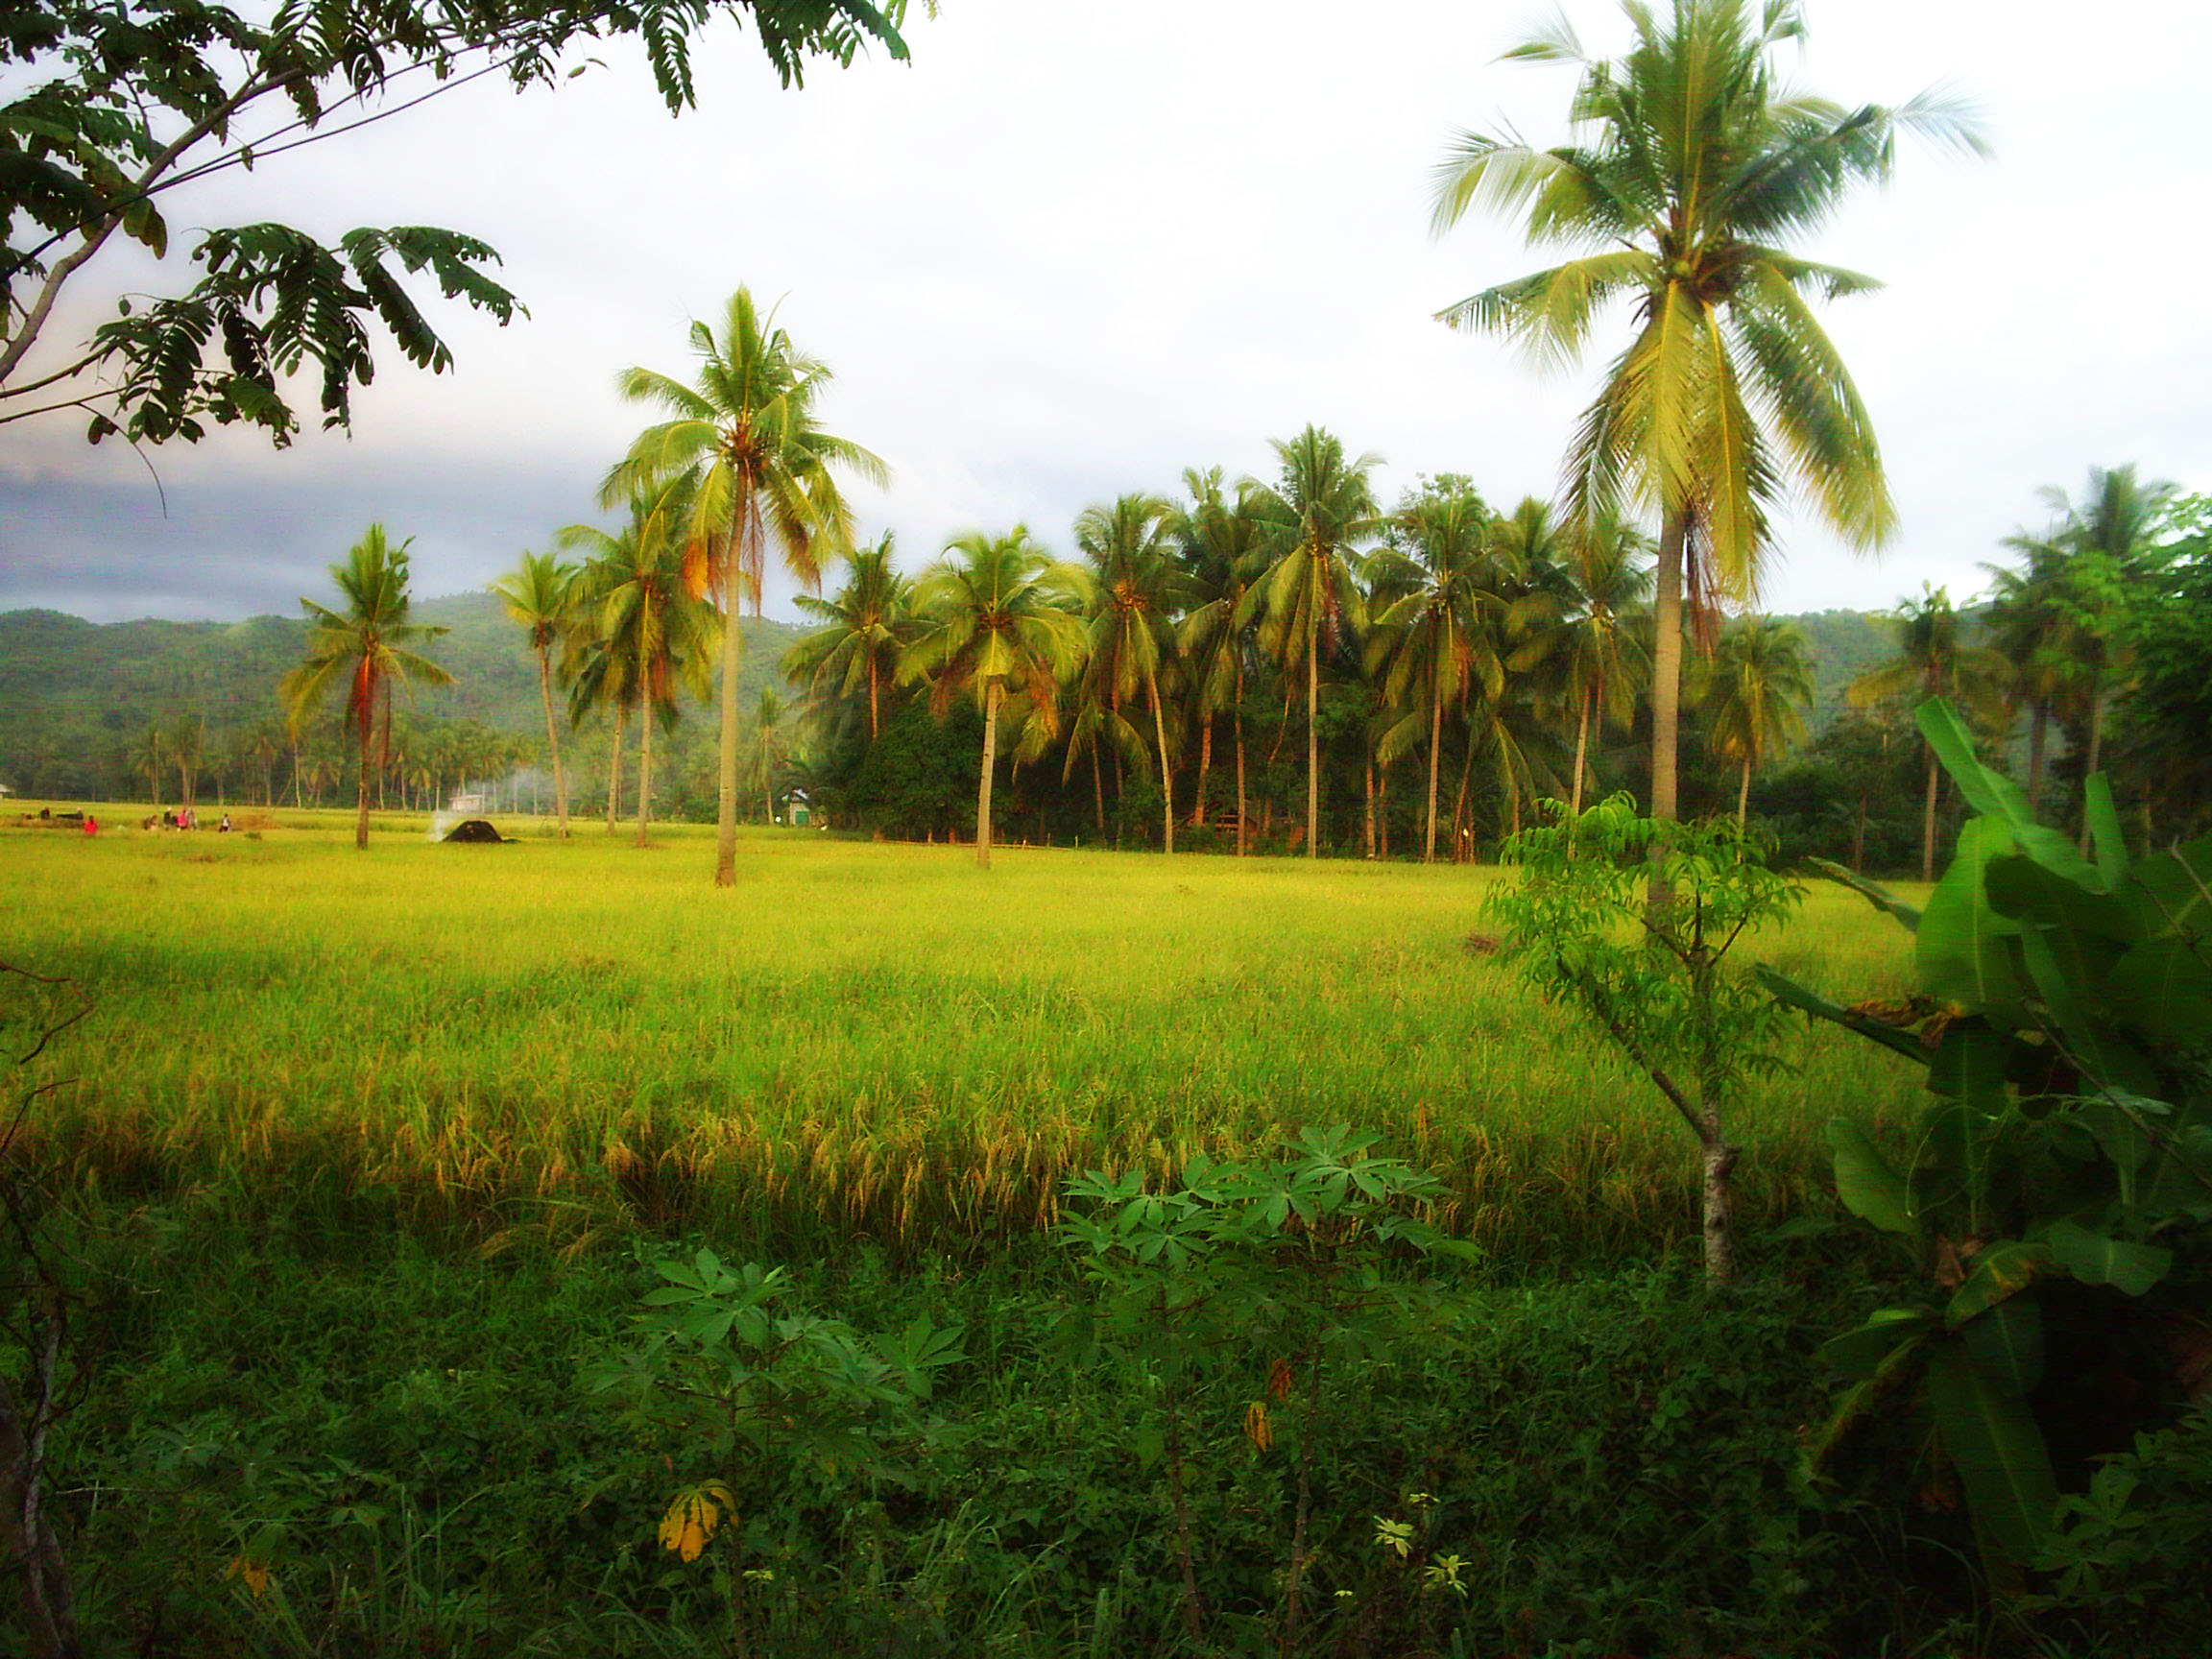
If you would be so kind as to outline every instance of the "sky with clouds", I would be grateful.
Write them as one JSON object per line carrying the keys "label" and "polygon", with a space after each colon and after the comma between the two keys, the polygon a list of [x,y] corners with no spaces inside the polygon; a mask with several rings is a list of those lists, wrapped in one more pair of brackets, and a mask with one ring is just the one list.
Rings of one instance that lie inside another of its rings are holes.
{"label": "sky with clouds", "polygon": [[[1424,472],[1465,471],[1496,504],[1552,492],[1563,441],[1626,319],[1578,371],[1541,375],[1500,343],[1447,332],[1431,314],[1467,294],[1552,261],[1497,221],[1429,234],[1429,173],[1456,129],[1560,141],[1573,69],[1497,60],[1546,14],[1495,0],[951,0],[910,22],[911,63],[870,60],[784,92],[751,41],[723,32],[701,54],[701,109],[671,120],[623,47],[553,92],[469,85],[379,126],[171,197],[171,228],[277,217],[330,236],[356,224],[444,224],[493,242],[533,316],[503,330],[447,305],[436,312],[458,366],[433,378],[387,349],[349,438],[311,432],[286,452],[233,432],[193,448],[87,447],[76,418],[0,428],[0,610],[43,605],[99,620],[291,613],[372,519],[414,540],[419,594],[475,589],[594,508],[596,482],[648,416],[613,390],[628,364],[688,375],[685,329],[745,282],[836,376],[824,422],[885,457],[891,486],[854,491],[866,532],[893,528],[912,566],[962,531],[1022,522],[1065,551],[1075,513],[1125,490],[1173,491],[1187,466],[1269,474],[1269,442],[1314,421],[1381,457],[1385,499]],[[1867,192],[1803,250],[1889,284],[1824,314],[1880,430],[1903,529],[1879,561],[1850,554],[1810,523],[1788,522],[1766,596],[1775,611],[1885,607],[1928,580],[1968,593],[2011,529],[2043,523],[2042,486],[2077,489],[2093,463],[2212,489],[2212,312],[2199,297],[2206,164],[2198,84],[2212,54],[2212,10],[2173,0],[1810,0],[1810,40],[1782,54],[1793,81],[1839,100],[1897,102],[1942,82],[1977,103],[1995,154],[1985,162],[1907,144],[1890,189]],[[75,339],[125,293],[180,283],[130,249],[88,267],[60,327]],[[1564,11],[1597,54],[1624,38],[1616,4],[1569,0]]]}

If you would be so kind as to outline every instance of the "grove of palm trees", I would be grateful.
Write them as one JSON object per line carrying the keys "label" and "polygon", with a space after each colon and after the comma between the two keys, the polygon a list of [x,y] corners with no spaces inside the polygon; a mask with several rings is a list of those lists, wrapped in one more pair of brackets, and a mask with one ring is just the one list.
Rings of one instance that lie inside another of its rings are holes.
{"label": "grove of palm trees", "polygon": [[[1575,393],[1544,493],[1482,451],[1406,481],[1350,421],[1285,406],[1246,453],[1180,455],[1062,514],[908,528],[900,456],[848,418],[876,366],[816,356],[794,298],[733,272],[674,354],[603,373],[630,423],[487,589],[427,593],[432,525],[349,527],[291,619],[254,618],[106,690],[18,773],[96,781],[80,802],[24,789],[0,817],[0,1638],[28,1654],[1165,1655],[2139,1659],[2212,1647],[2212,498],[2110,456],[2022,512],[1971,590],[1876,561],[1911,536],[1831,310],[1884,302],[1828,249],[1895,177],[1990,157],[1974,108],[1942,88],[1892,106],[1809,92],[1799,0],[1624,0],[1601,53],[1561,13],[1504,53],[1505,72],[1562,71],[1556,120],[1439,134],[1425,206],[1473,292],[1425,320],[1434,342],[1498,341]],[[180,155],[282,87],[304,136],[410,66],[546,91],[606,64],[561,55],[637,36],[671,112],[697,97],[692,33],[726,9],[788,84],[906,52],[906,8],[744,0],[724,8],[243,19],[180,12],[132,48],[72,12],[124,91],[15,105],[12,209],[53,233],[21,258],[0,386],[47,323],[68,236],[166,245],[164,124],[190,117]],[[126,305],[99,351],[92,435],[153,445],[243,423],[291,443],[290,381],[315,357],[330,428],[349,426],[373,316],[428,371],[451,357],[382,259],[504,321],[491,247],[432,229],[351,233],[337,257],[271,224],[202,250],[212,288]],[[1875,612],[1778,613],[1783,563],[1815,543],[1859,561]],[[0,662],[0,704],[63,673],[53,655]],[[915,251],[898,323],[948,303]]]}

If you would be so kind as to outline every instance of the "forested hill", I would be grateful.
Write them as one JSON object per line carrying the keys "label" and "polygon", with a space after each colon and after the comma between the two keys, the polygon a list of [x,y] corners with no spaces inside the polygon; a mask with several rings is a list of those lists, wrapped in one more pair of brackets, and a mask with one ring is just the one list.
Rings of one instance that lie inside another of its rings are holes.
{"label": "forested hill", "polygon": [[[24,795],[60,796],[113,794],[128,769],[127,751],[150,725],[168,727],[183,714],[203,715],[210,741],[282,725],[276,685],[303,656],[308,627],[303,620],[266,615],[233,623],[146,620],[96,625],[51,610],[0,612],[0,780]],[[496,597],[480,592],[417,602],[413,619],[449,630],[422,650],[456,677],[452,686],[399,693],[400,716],[425,722],[470,720],[503,733],[543,734],[536,661],[522,630],[507,618]],[[768,620],[742,622],[747,651],[740,694],[749,700],[761,685],[781,684],[777,665],[801,628]]]}
{"label": "forested hill", "polygon": [[[264,615],[234,623],[145,620],[100,625],[50,610],[0,613],[0,780],[25,795],[60,796],[122,794],[130,747],[148,727],[198,713],[213,742],[281,724],[276,684],[303,655],[307,624],[297,619]],[[525,637],[491,594],[464,594],[419,602],[415,618],[449,630],[424,651],[455,676],[455,685],[402,694],[401,715],[426,722],[471,720],[499,732],[532,736],[542,732],[536,665]],[[1850,678],[1890,654],[1890,634],[1877,615],[1831,610],[1791,618],[1807,632],[1817,671],[1816,727],[1834,717]],[[761,685],[781,684],[776,666],[801,628],[770,621],[745,621],[747,655],[740,695],[749,701]]]}

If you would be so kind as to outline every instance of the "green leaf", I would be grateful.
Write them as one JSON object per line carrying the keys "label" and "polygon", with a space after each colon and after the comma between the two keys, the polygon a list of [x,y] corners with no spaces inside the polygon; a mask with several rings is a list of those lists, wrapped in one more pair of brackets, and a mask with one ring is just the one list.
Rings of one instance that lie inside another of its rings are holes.
{"label": "green leaf", "polygon": [[2081,1282],[2093,1285],[2109,1285],[2132,1296],[2144,1295],[2165,1276],[2172,1266],[2173,1253],[2163,1247],[2131,1242],[2090,1232],[2072,1220],[2059,1220],[2047,1229],[2047,1238],[2054,1259]]}
{"label": "green leaf", "polygon": [[1801,985],[1763,964],[1753,967],[1753,978],[1779,1002],[1850,1029],[1925,1066],[1930,1063],[1931,1051],[1912,1031],[1861,1015]]}
{"label": "green leaf", "polygon": [[2041,1243],[2010,1240],[1988,1247],[1975,1257],[1972,1270],[1945,1307],[1945,1325],[1955,1330],[2008,1300],[2053,1270],[2055,1263],[2049,1247]]}
{"label": "green leaf", "polygon": [[1893,916],[1910,931],[1917,931],[1921,910],[1900,900],[1881,886],[1865,879],[1843,865],[1819,857],[1808,857],[1806,863],[1825,877],[1860,894],[1877,908]]}
{"label": "green leaf", "polygon": [[2093,1017],[2083,995],[2095,989],[2104,966],[2092,943],[2079,935],[2054,929],[2031,928],[2021,935],[2022,957],[2045,1008],[2074,1058],[2098,1083],[2150,1097],[2158,1095],[2162,1088],[2154,1068],[2110,1025]]}
{"label": "green leaf", "polygon": [[2044,1360],[2044,1331],[2040,1309],[2032,1296],[2008,1297],[1958,1328],[1976,1368],[2004,1393],[2016,1400],[2025,1400],[2042,1380]]}
{"label": "green leaf", "polygon": [[1974,756],[1971,736],[1948,704],[1934,698],[1916,708],[1914,719],[1948,772],[1978,814],[1998,818],[2010,830],[2022,852],[2051,871],[2092,891],[2104,891],[2104,878],[2063,834],[2039,824],[2019,786],[1986,767]]}
{"label": "green leaf", "polygon": [[2212,835],[2188,844],[2173,852],[2145,858],[2133,871],[2133,882],[2144,890],[2159,919],[2160,929],[2203,938],[2212,935]]}
{"label": "green leaf", "polygon": [[1823,1342],[1815,1352],[1820,1362],[1854,1379],[1872,1377],[1900,1347],[1921,1339],[1937,1329],[1925,1310],[1893,1308],[1877,1310],[1863,1326]]}
{"label": "green leaf", "polygon": [[2098,870],[2108,891],[2118,892],[2128,877],[2128,860],[2125,839],[2105,775],[2100,771],[2086,781],[2084,791],[2084,814],[2092,837]]}
{"label": "green leaf", "polygon": [[2015,854],[1990,859],[1986,874],[1986,891],[1991,903],[2005,916],[2127,945],[2145,938],[2151,929],[2141,902],[2131,894],[2110,894],[2091,891],[2026,856]]}
{"label": "green leaf", "polygon": [[1961,829],[1957,854],[1931,896],[1915,936],[1915,959],[1921,985],[1929,994],[1971,1012],[2008,1016],[2019,1004],[2022,990],[2012,969],[2008,941],[2020,932],[2020,924],[1997,912],[1984,891],[1989,861],[2014,852],[2013,834],[1996,818],[1978,816]]}
{"label": "green leaf", "polygon": [[1839,1118],[1830,1121],[1826,1133],[1833,1152],[1839,1197],[1851,1212],[1881,1230],[1911,1238],[1919,1235],[1906,1180],[1890,1165],[1859,1122]]}
{"label": "green leaf", "polygon": [[2136,944],[2113,966],[2104,981],[2106,998],[2116,1016],[2140,1034],[2154,1041],[2184,1046],[2200,1046],[2212,1030],[2212,968],[2207,968],[2200,947],[2171,933]]}
{"label": "green leaf", "polygon": [[2025,1404],[1984,1371],[1963,1342],[1944,1342],[1933,1351],[1928,1373],[1929,1399],[1943,1447],[1960,1475],[1976,1521],[2007,1558],[2023,1564],[2032,1559],[2048,1532],[2058,1495],[2046,1446]]}
{"label": "green leaf", "polygon": [[1985,1111],[2001,1109],[2007,1098],[2006,1067],[2008,1046],[2005,1038],[1979,1021],[1957,1021],[1947,1027],[1933,1055],[1927,1087],[1933,1092],[1971,1102]]}

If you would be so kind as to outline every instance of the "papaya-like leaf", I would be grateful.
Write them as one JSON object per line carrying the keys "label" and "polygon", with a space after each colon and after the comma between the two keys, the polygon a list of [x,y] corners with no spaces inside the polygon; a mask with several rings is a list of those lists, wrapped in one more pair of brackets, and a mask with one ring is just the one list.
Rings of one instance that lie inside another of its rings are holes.
{"label": "papaya-like leaf", "polygon": [[2044,1008],[2072,1055],[2100,1084],[2153,1098],[2162,1091],[2158,1075],[2148,1060],[2110,1024],[2094,1017],[2087,997],[2113,960],[2095,942],[2068,931],[2036,927],[2025,930],[2020,937],[2021,954]]}
{"label": "papaya-like leaf", "polygon": [[2128,878],[2128,859],[2124,835],[2105,774],[2099,772],[2088,778],[2084,789],[2084,815],[2091,834],[2097,868],[2108,890],[2117,893]]}
{"label": "papaya-like leaf", "polygon": [[2047,1229],[2047,1241],[2056,1262],[2084,1284],[2108,1285],[2135,1297],[2145,1294],[2166,1276],[2172,1265],[2173,1252],[2163,1247],[2125,1240],[2095,1233],[2071,1220],[2059,1220]]}
{"label": "papaya-like leaf", "polygon": [[1945,1325],[1954,1330],[2009,1299],[2056,1268],[2051,1250],[2042,1242],[2008,1240],[1986,1247],[1976,1256],[1965,1282],[1954,1293],[1944,1311]]}
{"label": "papaya-like leaf", "polygon": [[2042,1380],[2044,1360],[2044,1327],[2040,1309],[2032,1296],[2016,1295],[2000,1302],[1959,1327],[1959,1334],[1978,1370],[2004,1393],[2016,1400],[2024,1400]]}
{"label": "papaya-like leaf", "polygon": [[1969,820],[1960,832],[1957,854],[1931,896],[1915,935],[1915,958],[1921,985],[1929,994],[1974,1013],[1990,1013],[2002,1019],[2014,1018],[2023,992],[2012,967],[2008,941],[2020,933],[2021,924],[1996,910],[1984,890],[1989,861],[2014,852],[2012,832],[1997,818],[1985,816]]}
{"label": "papaya-like leaf", "polygon": [[1931,1051],[1914,1032],[1859,1014],[1801,985],[1764,964],[1753,967],[1753,976],[1777,1001],[1850,1029],[1925,1066],[1930,1063]]}
{"label": "papaya-like leaf", "polygon": [[1941,699],[1932,699],[1915,709],[1915,721],[1952,778],[1978,814],[1999,818],[2012,832],[2022,852],[2055,873],[2096,892],[2104,890],[2104,878],[2064,835],[2038,823],[2020,786],[1985,766],[1974,754],[1971,736],[1955,711]]}
{"label": "papaya-like leaf", "polygon": [[1901,1346],[1923,1339],[1938,1328],[1926,1311],[1917,1309],[1890,1308],[1878,1310],[1861,1326],[1822,1343],[1815,1354],[1824,1364],[1856,1380],[1874,1376]]}
{"label": "papaya-like leaf", "polygon": [[1928,1373],[1929,1400],[1943,1448],[1959,1474],[1974,1516],[1985,1535],[2008,1560],[2024,1564],[2032,1559],[2048,1535],[2058,1495],[2045,1442],[2025,1404],[1984,1371],[1962,1340],[1938,1343],[1931,1351]]}
{"label": "papaya-like leaf", "polygon": [[1825,1134],[1833,1150],[1839,1194],[1849,1211],[1881,1230],[1911,1238],[1919,1235],[1906,1178],[1893,1167],[1861,1124],[1851,1119],[1831,1119]]}
{"label": "papaya-like leaf", "polygon": [[1904,902],[1878,884],[1867,880],[1846,866],[1820,857],[1807,857],[1806,863],[1824,877],[1860,894],[1878,909],[1891,915],[1910,931],[1916,931],[1920,921],[1920,909]]}

